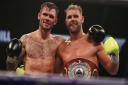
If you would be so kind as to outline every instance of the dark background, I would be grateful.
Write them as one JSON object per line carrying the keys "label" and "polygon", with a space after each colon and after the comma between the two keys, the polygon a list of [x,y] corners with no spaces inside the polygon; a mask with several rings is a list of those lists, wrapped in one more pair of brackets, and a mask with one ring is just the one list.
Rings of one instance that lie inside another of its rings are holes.
{"label": "dark background", "polygon": [[[64,34],[64,35],[68,34],[68,32],[64,24],[64,20],[65,16],[64,9],[67,8],[68,5],[72,3],[82,6],[83,10],[83,14],[85,17],[85,22],[83,26],[84,28],[85,33],[91,25],[95,24],[99,24],[103,26],[106,31],[107,34],[120,39],[125,39],[126,41],[121,48],[120,55],[120,66],[118,74],[116,76],[112,76],[107,73],[102,66],[100,66],[101,70],[100,71],[100,76],[106,76],[126,78],[128,77],[128,51],[127,53],[128,47],[128,41],[127,43],[128,35],[128,30],[127,32],[128,24],[128,1],[114,0],[1,0],[0,3],[0,31],[2,30],[6,31],[10,31],[11,35],[9,36],[12,38],[16,37],[20,39],[21,35],[31,32],[37,29],[38,27],[37,13],[38,13],[41,4],[46,1],[51,1],[55,3],[56,3],[60,10],[60,13],[58,17],[58,24],[53,28],[52,33],[60,34]],[[8,42],[4,42],[0,41],[0,70],[6,70],[5,59],[6,61],[6,52],[5,48],[7,47]]]}

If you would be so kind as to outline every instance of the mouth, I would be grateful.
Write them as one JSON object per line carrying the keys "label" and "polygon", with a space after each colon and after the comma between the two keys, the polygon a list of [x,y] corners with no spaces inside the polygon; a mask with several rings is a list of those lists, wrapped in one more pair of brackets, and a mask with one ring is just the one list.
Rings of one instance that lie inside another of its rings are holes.
{"label": "mouth", "polygon": [[42,20],[41,23],[44,28],[50,28],[51,26],[51,24],[49,22]]}
{"label": "mouth", "polygon": [[43,22],[44,24],[49,25],[50,25],[50,22],[44,21]]}
{"label": "mouth", "polygon": [[48,23],[44,23],[45,26],[49,26],[49,24]]}
{"label": "mouth", "polygon": [[71,23],[68,25],[72,28],[76,27],[77,25],[77,23]]}
{"label": "mouth", "polygon": [[78,23],[75,21],[71,22],[68,24],[71,26],[76,26]]}

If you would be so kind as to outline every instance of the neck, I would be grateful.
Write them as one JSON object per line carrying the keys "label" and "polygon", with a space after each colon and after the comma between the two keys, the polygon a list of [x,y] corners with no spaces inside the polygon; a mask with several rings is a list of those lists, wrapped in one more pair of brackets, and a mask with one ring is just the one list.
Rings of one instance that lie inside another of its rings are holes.
{"label": "neck", "polygon": [[39,30],[39,34],[43,40],[44,39],[50,38],[51,34],[51,30],[43,30],[40,26],[39,28],[38,32]]}
{"label": "neck", "polygon": [[83,31],[83,30],[80,31],[75,33],[70,33],[71,37],[71,41],[73,41],[81,38],[86,35],[85,34]]}

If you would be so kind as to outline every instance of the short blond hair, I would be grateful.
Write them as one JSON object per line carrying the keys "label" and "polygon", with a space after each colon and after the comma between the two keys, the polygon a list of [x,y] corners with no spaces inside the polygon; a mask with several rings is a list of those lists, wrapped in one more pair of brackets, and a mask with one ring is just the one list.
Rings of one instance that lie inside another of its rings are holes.
{"label": "short blond hair", "polygon": [[82,13],[82,8],[81,7],[77,5],[72,4],[70,5],[69,5],[67,9],[64,11],[67,12],[69,10],[74,9],[78,9],[79,10],[81,15],[82,15],[83,11]]}

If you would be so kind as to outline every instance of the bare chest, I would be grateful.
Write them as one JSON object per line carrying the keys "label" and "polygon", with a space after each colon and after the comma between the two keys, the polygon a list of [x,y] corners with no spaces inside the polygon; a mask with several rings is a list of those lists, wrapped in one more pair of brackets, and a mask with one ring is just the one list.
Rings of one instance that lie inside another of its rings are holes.
{"label": "bare chest", "polygon": [[40,41],[33,40],[29,40],[29,42],[28,40],[25,47],[26,49],[26,54],[28,57],[35,58],[41,58],[54,57],[55,56],[55,52],[57,48],[57,45],[55,41],[54,40]]}
{"label": "bare chest", "polygon": [[94,45],[86,41],[80,41],[76,42],[72,42],[68,43],[65,44],[63,49],[62,49],[60,53],[62,57],[65,62],[68,61],[69,61],[75,58],[81,58],[88,59],[94,57],[96,54],[97,49],[96,48]]}

